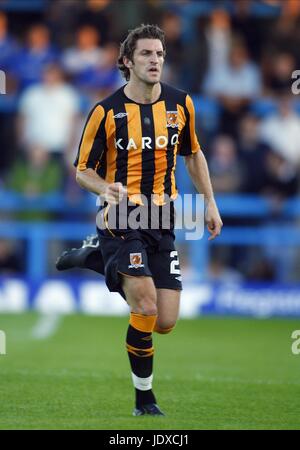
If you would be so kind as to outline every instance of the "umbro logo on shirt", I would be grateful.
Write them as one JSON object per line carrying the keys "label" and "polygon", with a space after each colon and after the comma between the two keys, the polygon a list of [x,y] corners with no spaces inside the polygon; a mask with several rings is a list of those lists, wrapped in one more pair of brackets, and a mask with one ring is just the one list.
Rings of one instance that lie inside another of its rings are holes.
{"label": "umbro logo on shirt", "polygon": [[122,112],[118,113],[112,117],[119,119],[120,118],[122,118],[128,115],[128,113],[125,113]]}

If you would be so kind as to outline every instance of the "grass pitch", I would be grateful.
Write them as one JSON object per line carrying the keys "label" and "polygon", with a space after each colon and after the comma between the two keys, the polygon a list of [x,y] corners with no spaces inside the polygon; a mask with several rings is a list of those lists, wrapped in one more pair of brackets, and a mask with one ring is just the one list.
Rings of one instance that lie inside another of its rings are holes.
{"label": "grass pitch", "polygon": [[[133,401],[133,391],[124,340],[127,327],[127,318],[93,317],[74,315],[62,317],[54,333],[39,339],[33,337],[32,333],[41,319],[35,312],[17,315],[0,315],[0,329],[5,331],[7,342],[7,355],[0,355],[0,429],[162,429],[300,429],[299,407],[300,387],[300,355],[293,355],[291,351],[291,332],[300,328],[299,320],[261,320],[222,318],[203,318],[195,320],[181,320],[172,334],[163,336],[154,335],[155,363],[154,389],[160,406],[167,414],[165,418],[132,417]],[[42,327],[47,328],[47,318]]]}

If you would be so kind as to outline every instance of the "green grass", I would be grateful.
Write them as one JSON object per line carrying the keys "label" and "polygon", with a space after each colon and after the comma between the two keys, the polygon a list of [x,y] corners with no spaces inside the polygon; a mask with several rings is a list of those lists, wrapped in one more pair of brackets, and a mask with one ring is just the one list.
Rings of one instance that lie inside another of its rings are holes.
{"label": "green grass", "polygon": [[243,429],[299,429],[300,355],[293,355],[291,351],[291,332],[300,328],[300,323],[294,320],[261,320],[222,318],[203,318],[195,320],[181,320],[172,334],[163,336],[155,335],[155,369],[154,388],[161,407],[167,414],[165,418],[132,417],[133,392],[124,341],[128,318],[92,317],[77,315],[65,316],[54,335],[44,340],[36,340],[31,337],[31,330],[39,319],[37,314],[29,313],[20,315],[1,315],[0,328],[7,333],[7,354],[0,357],[0,429]]}

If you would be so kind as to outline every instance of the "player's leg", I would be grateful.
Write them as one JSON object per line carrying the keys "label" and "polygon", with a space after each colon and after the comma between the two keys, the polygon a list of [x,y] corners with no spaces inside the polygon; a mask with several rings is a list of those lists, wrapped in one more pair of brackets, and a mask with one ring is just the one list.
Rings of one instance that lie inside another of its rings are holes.
{"label": "player's leg", "polygon": [[152,390],[153,368],[153,359],[154,351],[152,339],[152,333],[156,323],[157,317],[157,304],[156,290],[152,278],[143,276],[137,277],[122,274],[122,286],[128,303],[130,307],[130,317],[126,340],[126,345],[131,367],[133,383],[135,388],[136,400],[136,407],[134,411],[134,415],[142,415],[146,414],[159,415],[163,414],[156,404],[156,399]]}
{"label": "player's leg", "polygon": [[181,291],[173,289],[157,289],[157,311],[158,315],[156,324],[155,325],[154,331],[161,334],[167,334],[171,332],[174,328],[176,324],[178,317],[179,313],[180,299]]}
{"label": "player's leg", "polygon": [[61,271],[66,270],[73,268],[84,268],[92,270],[98,272],[96,273],[104,274],[104,264],[100,248],[99,239],[97,235],[92,235],[86,237],[83,241],[81,247],[77,248],[67,249],[57,258],[56,262],[56,266],[57,270]]}
{"label": "player's leg", "polygon": [[138,233],[127,234],[125,239],[117,230],[113,230],[114,237],[109,232],[99,236],[100,240],[101,250],[105,264],[105,280],[110,292],[123,292],[130,309],[130,318],[126,338],[126,343],[136,395],[136,408],[133,415],[142,415],[146,414],[157,415],[163,415],[157,406],[155,397],[152,391],[153,348],[152,339],[152,334],[157,318],[156,291],[148,264],[148,259],[146,249],[142,240],[136,238]]}
{"label": "player's leg", "polygon": [[175,327],[179,312],[180,296],[182,288],[181,279],[180,267],[178,258],[178,254],[174,246],[174,241],[167,236],[166,240],[161,244],[168,248],[148,255],[149,266],[156,287],[157,297],[158,319],[154,331],[163,334],[169,333]]}

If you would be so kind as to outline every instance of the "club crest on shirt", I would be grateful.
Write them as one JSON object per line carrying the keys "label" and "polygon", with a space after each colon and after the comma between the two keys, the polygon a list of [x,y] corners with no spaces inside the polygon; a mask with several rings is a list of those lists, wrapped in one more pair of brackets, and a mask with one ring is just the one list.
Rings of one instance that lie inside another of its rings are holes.
{"label": "club crest on shirt", "polygon": [[137,268],[144,267],[144,265],[142,262],[142,253],[130,253],[129,258],[130,256],[130,266],[129,264],[128,268]]}
{"label": "club crest on shirt", "polygon": [[178,128],[178,112],[176,111],[167,111],[166,114],[167,124],[167,128],[169,127],[174,128]]}

